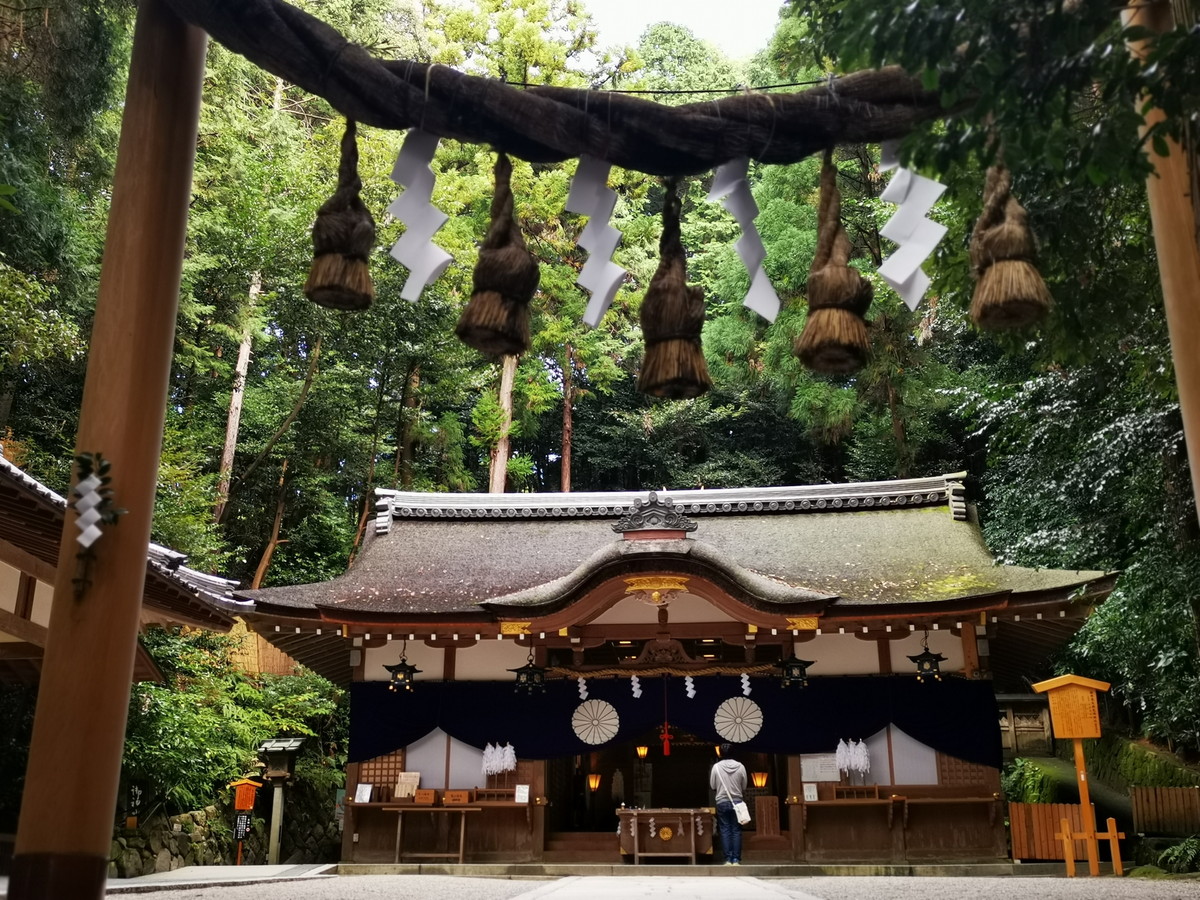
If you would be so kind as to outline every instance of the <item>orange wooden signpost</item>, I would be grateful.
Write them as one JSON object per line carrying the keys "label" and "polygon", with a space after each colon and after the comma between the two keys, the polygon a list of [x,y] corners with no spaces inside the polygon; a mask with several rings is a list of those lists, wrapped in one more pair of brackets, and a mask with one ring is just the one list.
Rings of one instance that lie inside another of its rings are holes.
{"label": "orange wooden signpost", "polygon": [[241,778],[233,782],[229,786],[235,789],[234,805],[235,809],[235,837],[237,841],[237,852],[236,865],[242,865],[243,842],[250,829],[251,815],[255,802],[257,789],[263,785],[249,778]]}
{"label": "orange wooden signpost", "polygon": [[1123,874],[1118,841],[1125,836],[1117,832],[1115,819],[1107,819],[1108,832],[1097,834],[1095,815],[1090,799],[1082,740],[1086,738],[1100,738],[1101,732],[1097,694],[1110,688],[1110,683],[1068,674],[1033,684],[1034,691],[1048,694],[1052,724],[1056,738],[1072,738],[1081,810],[1082,831],[1073,833],[1067,820],[1061,820],[1061,832],[1057,837],[1063,841],[1068,876],[1075,876],[1073,840],[1085,840],[1090,874],[1099,876],[1098,837],[1110,840],[1115,874]]}

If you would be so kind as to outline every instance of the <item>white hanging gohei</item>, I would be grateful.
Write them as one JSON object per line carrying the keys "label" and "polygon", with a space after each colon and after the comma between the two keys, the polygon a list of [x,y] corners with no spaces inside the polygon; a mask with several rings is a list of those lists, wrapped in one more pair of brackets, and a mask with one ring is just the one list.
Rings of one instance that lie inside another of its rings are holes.
{"label": "white hanging gohei", "polygon": [[516,770],[517,766],[517,759],[513,745],[510,743],[506,743],[502,751],[501,772],[511,772]]}
{"label": "white hanging gohei", "polygon": [[[878,273],[901,297],[911,310],[915,310],[930,285],[930,279],[920,267],[947,232],[946,227],[927,218],[930,209],[946,189],[944,185],[903,168],[898,168],[896,174],[880,196],[882,200],[899,205],[896,212],[879,233],[899,245],[897,250],[879,266]],[[885,142],[879,168],[883,171],[898,167],[895,142]]]}
{"label": "white hanging gohei", "polygon": [[390,214],[405,225],[406,231],[390,250],[392,257],[408,268],[410,273],[401,291],[401,298],[415,303],[424,288],[442,274],[452,261],[450,254],[432,242],[433,236],[449,217],[432,205],[432,194],[435,177],[430,165],[440,139],[414,127],[408,131],[390,178],[406,190],[387,208]]}
{"label": "white hanging gohei", "polygon": [[625,270],[612,261],[612,256],[621,238],[620,232],[609,224],[617,199],[616,192],[608,188],[607,183],[611,165],[596,157],[581,156],[565,205],[565,210],[590,217],[588,223],[578,240],[579,245],[588,251],[588,258],[575,282],[590,291],[591,295],[583,317],[584,324],[596,328],[610,306],[626,274]]}
{"label": "white hanging gohei", "polygon": [[852,761],[854,769],[863,776],[870,772],[870,758],[869,749],[865,742],[861,740],[852,745],[852,751],[853,757]]}
{"label": "white hanging gohei", "polygon": [[584,700],[588,698],[588,691],[585,677],[581,676],[578,679],[578,694],[580,699]]}
{"label": "white hanging gohei", "polygon": [[631,683],[632,695],[635,699],[641,697],[642,691],[640,684],[640,678],[636,675],[631,675]]}
{"label": "white hanging gohei", "polygon": [[742,692],[744,696],[749,696],[752,690],[748,673],[741,673],[741,682]]}
{"label": "white hanging gohei", "polygon": [[691,675],[687,675],[684,680],[685,692],[687,697],[690,699],[694,698],[696,694],[693,677]]}
{"label": "white hanging gohei", "polygon": [[839,739],[835,753],[835,762],[838,770],[844,774],[848,774],[852,767],[850,760],[851,754],[850,747],[844,739]]}
{"label": "white hanging gohei", "polygon": [[743,304],[770,322],[774,322],[780,309],[780,301],[763,267],[766,251],[754,221],[759,211],[753,197],[747,180],[749,160],[744,157],[730,161],[717,169],[708,196],[710,202],[724,199],[722,205],[735,217],[744,234],[736,243],[736,249],[750,276],[751,284]]}

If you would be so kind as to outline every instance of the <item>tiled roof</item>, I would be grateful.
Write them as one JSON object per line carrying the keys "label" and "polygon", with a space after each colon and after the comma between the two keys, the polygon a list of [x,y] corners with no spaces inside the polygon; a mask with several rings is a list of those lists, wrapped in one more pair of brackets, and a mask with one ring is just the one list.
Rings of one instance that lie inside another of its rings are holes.
{"label": "tiled roof", "polygon": [[611,527],[648,493],[510,494],[432,494],[380,491],[381,515],[358,561],[349,573],[324,583],[238,592],[238,596],[257,601],[260,609],[300,615],[322,613],[335,619],[341,613],[375,617],[452,616],[489,617],[489,613],[517,608],[544,611],[564,605],[604,578],[644,571],[679,571],[707,577],[737,599],[762,610],[816,602],[840,608],[924,604],[1025,593],[1064,592],[1102,577],[1104,573],[1028,569],[995,565],[962,498],[962,474],[900,481],[712,491],[658,491],[698,526],[688,538],[624,541]]}

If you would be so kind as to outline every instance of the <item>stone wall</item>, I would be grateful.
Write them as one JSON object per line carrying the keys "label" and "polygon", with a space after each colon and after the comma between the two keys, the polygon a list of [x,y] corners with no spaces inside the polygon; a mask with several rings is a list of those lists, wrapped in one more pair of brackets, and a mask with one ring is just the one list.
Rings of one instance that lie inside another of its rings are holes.
{"label": "stone wall", "polygon": [[[117,828],[111,850],[109,877],[129,878],[191,866],[208,865],[235,865],[237,856],[237,845],[233,833],[234,812],[224,804],[174,816],[155,814],[143,820],[136,829]],[[284,816],[280,860],[293,863],[338,862],[341,838],[334,818],[333,799],[292,787],[285,789]],[[258,802],[252,818],[251,832],[243,843],[242,864],[266,864],[268,855],[269,823],[272,790],[266,785],[259,793]]]}

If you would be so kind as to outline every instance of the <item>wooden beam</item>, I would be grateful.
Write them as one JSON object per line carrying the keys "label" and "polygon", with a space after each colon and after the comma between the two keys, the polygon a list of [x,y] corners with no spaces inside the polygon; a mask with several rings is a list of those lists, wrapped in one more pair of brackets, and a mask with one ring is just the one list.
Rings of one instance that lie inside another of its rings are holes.
{"label": "wooden beam", "polygon": [[56,567],[7,541],[0,540],[0,561],[36,578],[44,583],[53,584],[56,579]]}
{"label": "wooden beam", "polygon": [[974,626],[970,623],[964,623],[961,633],[961,640],[964,660],[963,667],[963,673],[968,678],[978,678],[980,666],[977,640]]}
{"label": "wooden beam", "polygon": [[40,625],[6,610],[0,609],[0,630],[22,641],[32,643],[42,647],[46,645],[48,629],[44,626]]}
{"label": "wooden beam", "polygon": [[185,24],[160,0],[142,0],[138,9],[107,232],[76,443],[77,452],[101,453],[110,463],[114,504],[127,510],[118,527],[108,527],[93,548],[89,587],[77,598],[72,580],[77,569],[76,517],[70,508],[64,518],[54,597],[8,893],[10,900],[56,897],[99,900],[104,896],[135,652],[176,319],[207,41],[202,30]]}
{"label": "wooden beam", "polygon": [[21,572],[19,578],[14,612],[18,616],[25,619],[32,619],[32,617],[38,580],[32,575]]}
{"label": "wooden beam", "polygon": [[16,641],[12,642],[0,642],[0,660],[33,660],[42,658],[44,651],[42,646],[29,642]]}

